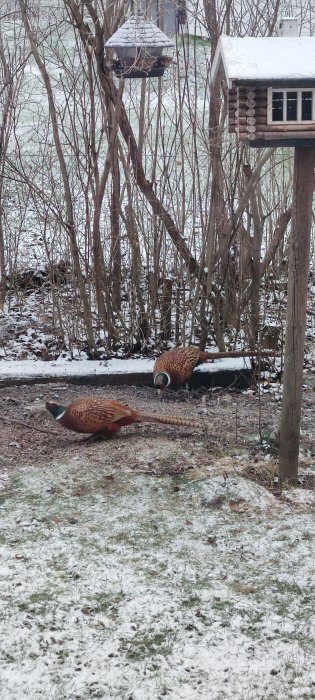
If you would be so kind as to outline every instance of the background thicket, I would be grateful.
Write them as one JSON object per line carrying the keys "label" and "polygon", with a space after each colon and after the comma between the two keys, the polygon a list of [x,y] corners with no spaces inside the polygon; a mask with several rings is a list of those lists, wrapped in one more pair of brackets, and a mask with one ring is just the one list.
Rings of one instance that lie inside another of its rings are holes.
{"label": "background thicket", "polygon": [[[108,67],[104,43],[128,16],[128,0],[0,0],[1,131],[0,137],[0,304],[7,314],[17,302],[23,310],[26,295],[36,288],[38,321],[46,328],[51,353],[84,347],[91,358],[118,352],[144,352],[171,342],[218,346],[222,350],[237,345],[270,347],[281,340],[286,292],[287,250],[291,213],[292,149],[250,149],[226,134],[226,98],[210,87],[209,73],[219,33],[272,35],[278,29],[280,2],[221,2],[200,0],[187,4],[190,32],[195,18],[203,23],[204,39],[188,33],[184,24],[175,36],[174,62],[162,77],[149,80],[117,80]],[[301,31],[312,33],[314,14],[311,3],[305,3],[299,13]]]}

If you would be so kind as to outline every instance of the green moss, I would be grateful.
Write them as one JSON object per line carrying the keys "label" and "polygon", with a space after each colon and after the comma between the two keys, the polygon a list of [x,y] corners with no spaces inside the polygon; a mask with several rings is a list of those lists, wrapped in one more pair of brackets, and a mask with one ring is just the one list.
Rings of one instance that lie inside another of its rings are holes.
{"label": "green moss", "polygon": [[222,611],[223,612],[231,611],[235,609],[234,605],[231,601],[219,598],[220,597],[214,597],[211,601],[211,609],[214,611],[218,612]]}
{"label": "green moss", "polygon": [[302,595],[303,595],[304,591],[303,590],[297,583],[293,582],[280,582],[282,583],[278,583],[278,591],[283,592],[286,594],[293,594],[293,596]]}
{"label": "green moss", "polygon": [[58,592],[55,587],[53,591],[47,588],[33,593],[25,600],[21,601],[17,606],[20,611],[30,611],[34,614],[39,615],[45,615],[51,607],[51,599],[58,595]]}
{"label": "green moss", "polygon": [[195,595],[190,595],[192,596],[183,599],[182,603],[183,607],[190,609],[191,608],[197,607],[201,605],[201,598]]}
{"label": "green moss", "polygon": [[101,593],[94,597],[90,599],[88,603],[83,606],[81,610],[86,615],[90,615],[102,613],[106,613],[110,616],[116,617],[118,613],[119,608],[125,597],[125,595],[122,591],[114,595],[112,595],[105,593]]}
{"label": "green moss", "polygon": [[135,637],[131,640],[121,640],[120,651],[125,653],[127,657],[135,660],[139,660],[145,657],[151,657],[157,655],[167,656],[171,653],[175,634],[172,630],[165,630],[165,631],[150,635],[141,635],[139,638]]}

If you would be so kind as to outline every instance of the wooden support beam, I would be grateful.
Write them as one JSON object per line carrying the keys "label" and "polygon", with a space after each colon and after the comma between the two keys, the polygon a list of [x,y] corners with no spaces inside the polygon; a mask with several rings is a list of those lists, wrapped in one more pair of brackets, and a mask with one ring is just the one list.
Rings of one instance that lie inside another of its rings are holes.
{"label": "wooden support beam", "polygon": [[283,394],[280,427],[280,441],[279,474],[281,480],[295,480],[298,474],[298,457],[299,453],[304,353],[307,291],[308,281],[312,217],[312,206],[314,183],[315,147],[301,146],[295,147],[293,185],[292,226],[289,255],[288,289],[284,367]]}
{"label": "wooden support beam", "polygon": [[[281,145],[285,146],[287,141],[292,141],[293,138],[298,142],[294,145],[298,146],[298,144],[302,139],[315,140],[315,130],[310,132],[300,132],[294,131],[290,132],[270,131],[262,131],[261,126],[257,124],[256,127],[257,138],[268,141],[271,139],[279,141],[279,146]],[[282,142],[280,145],[280,141]]]}
{"label": "wooden support beam", "polygon": [[282,125],[270,124],[262,123],[260,131],[265,132],[278,132],[279,134],[283,134],[284,139],[286,135],[289,135],[294,132],[302,134],[305,133],[311,133],[315,134],[315,127],[314,123],[308,124],[299,123],[287,125],[288,124]]}

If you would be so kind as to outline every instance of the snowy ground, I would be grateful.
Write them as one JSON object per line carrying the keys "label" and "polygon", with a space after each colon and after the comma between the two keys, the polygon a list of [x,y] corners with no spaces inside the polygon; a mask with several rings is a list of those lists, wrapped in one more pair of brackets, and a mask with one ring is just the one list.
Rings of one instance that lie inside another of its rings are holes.
{"label": "snowy ground", "polygon": [[13,478],[4,494],[1,579],[3,600],[2,697],[13,699],[66,698],[175,698],[315,698],[314,647],[314,514],[308,506],[293,508],[278,503],[261,489],[235,476],[202,479],[166,477],[158,480],[135,474],[109,476],[110,469],[95,467],[85,472],[78,460],[48,469],[26,468]]}
{"label": "snowy ground", "polygon": [[[93,698],[128,700],[235,700],[278,700],[315,698],[314,646],[315,436],[314,408],[315,372],[312,332],[307,341],[311,346],[305,363],[300,471],[304,488],[278,491],[274,439],[281,410],[281,386],[275,373],[241,392],[214,387],[190,393],[168,391],[160,402],[152,385],[153,359],[88,361],[81,349],[76,353],[50,351],[51,337],[33,309],[5,316],[0,335],[0,569],[1,603],[0,695],[6,700],[86,700]],[[81,436],[64,431],[42,407],[48,398],[66,404],[76,397],[99,394],[151,412],[200,417],[200,431],[149,424],[124,428],[114,441],[86,444]],[[244,370],[248,360],[220,360],[197,369],[201,375],[226,370]],[[115,374],[120,385],[97,385]],[[150,377],[142,386],[135,380],[140,375]],[[92,385],[82,384],[89,375]]]}
{"label": "snowy ground", "polygon": [[[139,425],[126,428],[114,441],[86,444],[80,436],[65,431],[49,417],[38,412],[47,397],[65,402],[80,395],[92,394],[90,387],[51,384],[0,388],[0,412],[5,419],[0,426],[0,446],[2,458],[0,501],[1,505],[0,572],[2,594],[0,632],[2,639],[0,685],[1,697],[10,700],[114,698],[136,700],[190,700],[315,698],[314,649],[314,523],[315,491],[290,489],[279,499],[258,484],[244,478],[245,471],[254,467],[257,474],[274,470],[276,463],[259,444],[258,433],[268,436],[279,418],[279,402],[270,394],[259,398],[254,392],[230,393],[222,390],[198,393],[188,400],[172,391],[160,403],[152,387],[96,387],[93,392],[157,412],[199,416],[207,430],[188,431],[165,426]],[[301,468],[302,473],[314,474],[314,373],[305,376]],[[12,421],[16,420],[51,432],[43,434]]]}

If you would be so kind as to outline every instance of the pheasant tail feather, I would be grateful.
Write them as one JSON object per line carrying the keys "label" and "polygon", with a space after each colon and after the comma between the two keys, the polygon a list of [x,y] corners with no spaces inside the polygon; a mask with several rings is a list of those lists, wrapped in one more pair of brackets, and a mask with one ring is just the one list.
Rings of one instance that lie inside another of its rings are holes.
{"label": "pheasant tail feather", "polygon": [[203,424],[201,420],[186,417],[170,415],[165,416],[146,413],[139,413],[138,416],[138,420],[142,422],[149,422],[160,423],[182,427],[203,428]]}
{"label": "pheasant tail feather", "polygon": [[199,364],[210,360],[228,358],[254,357],[265,358],[276,357],[281,356],[276,354],[272,351],[230,351],[226,352],[200,352]]}

